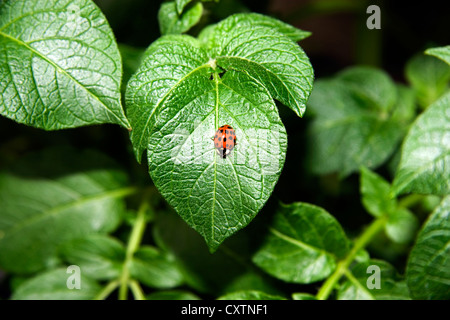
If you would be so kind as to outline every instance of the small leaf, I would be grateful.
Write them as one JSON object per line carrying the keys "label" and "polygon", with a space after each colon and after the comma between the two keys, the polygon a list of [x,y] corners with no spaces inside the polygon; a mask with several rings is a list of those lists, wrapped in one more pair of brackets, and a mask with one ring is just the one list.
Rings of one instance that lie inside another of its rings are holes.
{"label": "small leaf", "polygon": [[69,263],[79,266],[83,274],[93,279],[104,280],[108,280],[116,278],[120,276],[125,258],[125,248],[122,243],[115,239],[104,235],[95,234],[82,238],[75,239],[64,244],[59,250],[60,253],[63,259]]}
{"label": "small leaf", "polygon": [[450,193],[450,148],[450,94],[446,94],[441,98],[430,106],[427,110],[416,119],[403,143],[400,163],[396,173],[393,185],[393,193],[400,194],[411,192],[426,194],[446,195]]}
{"label": "small leaf", "polygon": [[21,123],[48,130],[70,128],[101,123],[114,123],[130,128],[121,106],[120,88],[122,73],[122,66],[120,56],[114,36],[105,18],[99,8],[90,0],[61,1],[55,0],[40,0],[31,2],[24,0],[4,1],[0,4],[0,72],[2,76],[0,83],[0,114]]}
{"label": "small leaf", "polygon": [[13,293],[11,299],[16,300],[91,300],[100,292],[101,288],[94,280],[84,276],[82,271],[80,278],[80,289],[68,289],[67,282],[69,278],[74,275],[67,273],[67,268],[61,268],[39,274],[23,282]]}
{"label": "small leaf", "polygon": [[286,300],[286,299],[280,296],[276,296],[268,294],[263,292],[253,290],[250,290],[246,291],[241,291],[230,293],[229,293],[218,298],[216,299],[221,300]]}
{"label": "small leaf", "polygon": [[158,13],[158,19],[161,32],[162,35],[171,34],[180,34],[185,32],[198,23],[202,16],[203,10],[203,6],[201,2],[199,2],[183,11],[183,13],[177,13],[176,6],[175,2],[167,2],[162,4]]}
{"label": "small leaf", "polygon": [[450,299],[450,200],[450,196],[447,196],[430,216],[422,228],[419,234],[415,244],[410,254],[407,265],[407,282],[412,296],[416,299],[438,299],[446,300]]}
{"label": "small leaf", "polygon": [[[400,278],[394,268],[386,262],[379,260],[371,260],[369,261],[359,263],[352,267],[347,277],[348,279],[339,288],[337,296],[338,300],[410,300],[408,289],[405,281]],[[376,285],[379,280],[379,288],[375,287],[369,287],[368,284],[372,285]],[[373,266],[378,269],[371,270],[369,266]]]}
{"label": "small leaf", "polygon": [[150,246],[142,246],[134,255],[130,267],[131,276],[148,286],[153,288],[166,289],[175,287],[181,285],[183,282],[183,277],[175,263],[175,261],[155,248]]}
{"label": "small leaf", "polygon": [[431,55],[436,57],[442,60],[448,64],[449,66],[450,64],[450,44],[449,46],[441,47],[431,48],[425,51],[425,54]]}
{"label": "small leaf", "polygon": [[188,291],[180,290],[168,290],[164,291],[158,291],[151,293],[145,297],[148,300],[201,300],[198,296]]}
{"label": "small leaf", "polygon": [[57,247],[67,241],[93,233],[105,233],[113,231],[119,224],[125,205],[122,198],[133,191],[127,185],[127,177],[114,162],[97,152],[75,150],[68,148],[54,148],[24,158],[6,172],[0,172],[0,201],[2,208],[0,215],[0,265],[2,269],[18,273],[32,273],[57,263]]}
{"label": "small leaf", "polygon": [[343,257],[348,250],[348,241],[339,223],[326,211],[318,207],[304,203],[296,203],[291,205],[282,205],[275,215],[267,236],[261,247],[253,257],[253,262],[269,274],[284,281],[296,283],[310,283],[324,279],[334,271],[337,258]]}
{"label": "small leaf", "polygon": [[406,73],[406,77],[414,89],[420,106],[424,108],[427,107],[439,98],[448,88],[450,77],[450,65],[434,57],[422,54],[418,54],[408,61],[405,72]]}
{"label": "small leaf", "polygon": [[[373,169],[384,163],[395,150],[404,133],[404,120],[395,115],[397,99],[393,100],[397,92],[396,88],[391,81],[385,82],[387,76],[382,71],[365,67],[355,67],[338,74],[334,79],[320,80],[316,81],[309,103],[310,111],[314,113],[315,118],[308,130],[308,163],[312,171],[318,174],[326,174],[337,172],[344,177],[357,170],[362,166]],[[367,77],[365,83],[358,85],[357,82],[363,77]],[[381,97],[370,92],[371,87],[375,93],[382,93]]]}
{"label": "small leaf", "polygon": [[367,211],[376,217],[380,217],[384,215],[388,215],[396,209],[397,204],[396,199],[391,197],[391,188],[390,184],[377,174],[362,166],[361,171],[361,181],[360,185],[362,197],[362,202]]}
{"label": "small leaf", "polygon": [[186,5],[193,1],[194,0],[175,0],[176,7],[178,14],[180,14],[181,15]]}
{"label": "small leaf", "polygon": [[411,212],[405,208],[397,208],[397,209],[389,213],[388,221],[387,221],[385,229],[388,237],[395,242],[400,243],[408,243],[413,239],[418,228],[419,224],[417,217]]}

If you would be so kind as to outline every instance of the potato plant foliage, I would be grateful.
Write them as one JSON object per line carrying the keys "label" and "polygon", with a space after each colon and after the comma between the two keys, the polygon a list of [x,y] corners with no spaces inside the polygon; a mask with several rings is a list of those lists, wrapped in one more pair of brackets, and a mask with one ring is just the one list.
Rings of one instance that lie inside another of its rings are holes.
{"label": "potato plant foliage", "polygon": [[[314,37],[314,32],[303,30],[274,17],[245,10],[237,2],[182,0],[160,2],[155,13],[146,15],[159,29],[144,47],[122,42],[123,33],[117,33],[100,0],[5,0],[0,2],[0,135],[7,137],[0,145],[0,299],[79,299],[196,300],[200,299],[247,300],[450,299],[450,46],[434,46],[403,58],[404,81],[379,67],[357,64],[317,76],[312,67],[322,70],[319,59],[312,64],[302,45]],[[216,129],[226,124],[234,128],[238,142],[226,157],[219,155],[213,142]]]}

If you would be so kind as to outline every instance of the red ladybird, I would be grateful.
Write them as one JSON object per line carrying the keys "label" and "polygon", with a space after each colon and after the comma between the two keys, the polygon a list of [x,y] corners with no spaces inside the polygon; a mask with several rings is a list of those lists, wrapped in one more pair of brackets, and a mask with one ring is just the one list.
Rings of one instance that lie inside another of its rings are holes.
{"label": "red ladybird", "polygon": [[216,132],[214,138],[214,145],[218,153],[221,157],[225,159],[232,151],[236,144],[236,139],[235,130],[231,126],[227,125],[222,125]]}

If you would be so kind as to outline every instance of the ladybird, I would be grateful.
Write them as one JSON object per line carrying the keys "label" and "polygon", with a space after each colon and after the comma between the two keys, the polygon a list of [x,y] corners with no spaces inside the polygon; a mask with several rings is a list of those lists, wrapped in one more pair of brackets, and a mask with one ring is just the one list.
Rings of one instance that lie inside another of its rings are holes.
{"label": "ladybird", "polygon": [[225,159],[232,151],[236,144],[236,137],[235,130],[231,126],[227,125],[222,125],[216,132],[214,138],[214,145],[218,153],[221,157]]}

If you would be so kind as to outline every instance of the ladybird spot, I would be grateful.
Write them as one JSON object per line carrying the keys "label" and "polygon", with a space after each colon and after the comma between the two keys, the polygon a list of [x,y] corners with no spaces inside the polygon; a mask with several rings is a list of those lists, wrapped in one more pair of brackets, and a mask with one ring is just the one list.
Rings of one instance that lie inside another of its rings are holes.
{"label": "ladybird spot", "polygon": [[232,136],[229,136],[228,138],[229,140],[233,140]]}
{"label": "ladybird spot", "polygon": [[220,142],[222,138],[220,136],[218,139],[219,143]]}
{"label": "ladybird spot", "polygon": [[[226,142],[227,140],[226,136],[225,138],[224,136],[223,141]],[[220,139],[220,138],[219,137],[219,139]]]}

